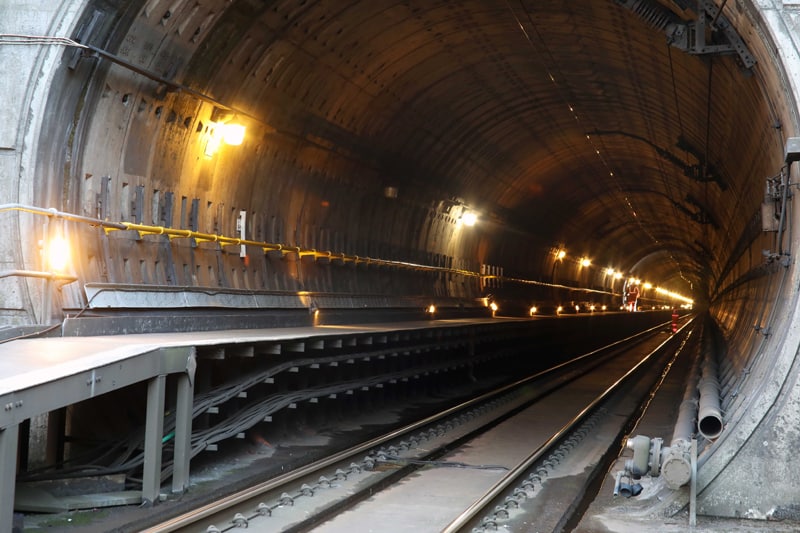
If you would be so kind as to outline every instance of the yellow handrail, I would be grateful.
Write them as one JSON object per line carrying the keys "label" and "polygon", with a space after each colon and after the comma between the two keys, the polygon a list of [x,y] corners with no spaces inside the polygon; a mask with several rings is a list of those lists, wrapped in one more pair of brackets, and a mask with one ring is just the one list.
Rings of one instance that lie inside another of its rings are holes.
{"label": "yellow handrail", "polygon": [[473,271],[414,263],[403,261],[366,257],[328,251],[318,251],[314,249],[238,238],[183,229],[124,222],[112,222],[59,211],[53,208],[48,209],[20,204],[1,204],[0,211],[19,211],[84,223],[103,228],[106,233],[123,230],[136,231],[141,235],[165,235],[171,240],[177,238],[193,238],[199,242],[215,242],[222,246],[231,245],[242,245],[260,248],[265,252],[278,251],[283,256],[293,253],[301,257],[310,257],[337,260],[348,263],[400,268],[421,271],[445,273],[488,280],[493,279],[524,284],[561,288],[580,292],[610,294],[615,293],[601,290],[574,287],[512,277],[483,274]]}
{"label": "yellow handrail", "polygon": [[223,246],[230,245],[242,245],[261,248],[264,252],[279,251],[283,255],[294,253],[301,257],[309,257],[339,260],[346,263],[405,268],[415,270],[457,274],[469,277],[497,278],[497,276],[487,276],[473,271],[413,263],[402,261],[374,258],[329,251],[319,251],[314,249],[245,239],[184,229],[125,222],[112,222],[60,211],[53,208],[48,209],[20,204],[1,204],[0,211],[18,211],[79,222],[101,227],[107,234],[113,231],[135,231],[142,235],[165,235],[171,240],[177,238],[193,238],[199,242],[214,242]]}

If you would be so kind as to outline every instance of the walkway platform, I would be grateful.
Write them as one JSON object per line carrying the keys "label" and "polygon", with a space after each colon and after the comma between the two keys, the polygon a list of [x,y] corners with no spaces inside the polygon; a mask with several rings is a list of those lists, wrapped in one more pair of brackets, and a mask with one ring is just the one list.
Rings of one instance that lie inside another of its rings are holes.
{"label": "walkway platform", "polygon": [[285,351],[294,353],[331,346],[380,344],[410,337],[467,334],[464,329],[522,321],[518,319],[479,318],[356,325],[325,325],[310,327],[119,335],[111,336],[37,338],[16,340],[0,345],[0,479],[0,530],[9,525],[13,514],[20,423],[28,419],[141,382],[147,382],[146,427],[142,503],[153,503],[159,498],[165,403],[166,377],[172,374],[177,381],[176,429],[174,439],[174,466],[172,492],[184,492],[188,486],[195,369],[197,354],[231,350],[247,353],[256,344],[260,353],[280,354]]}

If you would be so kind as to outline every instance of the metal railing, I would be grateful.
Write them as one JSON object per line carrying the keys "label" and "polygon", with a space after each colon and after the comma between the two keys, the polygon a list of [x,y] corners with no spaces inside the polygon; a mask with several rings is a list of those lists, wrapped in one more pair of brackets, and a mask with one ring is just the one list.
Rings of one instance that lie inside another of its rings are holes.
{"label": "metal railing", "polygon": [[399,268],[420,271],[459,275],[474,278],[548,287],[586,293],[604,294],[614,296],[614,292],[610,291],[565,285],[502,275],[486,274],[469,270],[449,267],[428,265],[411,262],[353,255],[340,252],[322,251],[311,248],[252,240],[192,230],[127,222],[115,222],[59,211],[53,208],[43,208],[20,204],[1,204],[0,211],[20,211],[48,217],[83,223],[101,228],[108,234],[115,231],[136,231],[140,235],[166,235],[170,240],[178,238],[193,239],[198,242],[213,242],[223,246],[248,246],[262,249],[263,253],[278,252],[282,255],[296,254],[300,257],[310,257],[345,263]]}

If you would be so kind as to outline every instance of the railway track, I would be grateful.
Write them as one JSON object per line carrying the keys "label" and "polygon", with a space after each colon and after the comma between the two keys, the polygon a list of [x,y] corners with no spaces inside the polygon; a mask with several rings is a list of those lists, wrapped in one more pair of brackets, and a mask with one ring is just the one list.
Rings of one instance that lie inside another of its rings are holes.
{"label": "railway track", "polygon": [[579,517],[595,484],[599,484],[610,461],[617,456],[621,439],[680,348],[681,335],[666,338],[661,326],[581,356],[451,408],[166,521],[146,530],[153,533],[172,531],[233,531],[243,528],[260,531],[356,531],[368,526],[381,531],[449,531],[494,530],[502,523],[517,523],[542,530],[563,530]]}

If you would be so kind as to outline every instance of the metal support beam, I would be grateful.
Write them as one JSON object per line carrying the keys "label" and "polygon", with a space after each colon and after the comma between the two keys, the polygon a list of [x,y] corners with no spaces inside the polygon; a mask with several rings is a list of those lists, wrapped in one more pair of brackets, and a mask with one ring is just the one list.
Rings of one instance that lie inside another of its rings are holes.
{"label": "metal support beam", "polygon": [[[0,411],[0,428],[20,423],[26,419],[119,389],[126,386],[148,380],[156,376],[186,372],[194,353],[194,347],[178,346],[155,348],[151,345],[125,345],[121,343],[119,347],[128,357],[117,355],[119,359],[104,357],[103,361],[114,361],[100,365],[96,359],[88,358],[84,361],[79,358],[58,372],[29,372],[24,378],[0,390],[0,405],[6,407]],[[37,351],[51,349],[54,339],[41,339],[42,343],[20,344],[17,351],[4,345],[14,357],[36,356]],[[67,344],[76,353],[92,350],[92,341],[86,339],[85,343]],[[98,352],[103,354],[106,347]]]}
{"label": "metal support beam", "polygon": [[[698,0],[694,7],[684,6],[695,11],[696,19],[687,23],[657,0],[616,0],[617,3],[631,11],[650,25],[666,33],[669,44],[690,54],[699,55],[736,54],[745,70],[752,69],[756,61],[741,37],[713,0]],[[709,29],[725,39],[715,39],[716,42],[707,42],[707,34]]]}
{"label": "metal support beam", "polygon": [[19,432],[19,426],[15,424],[0,430],[0,531],[11,531],[12,525],[14,504],[17,462],[17,447]]}
{"label": "metal support beam", "polygon": [[697,494],[697,439],[692,439],[691,444],[691,469],[690,492],[690,507],[689,524],[692,528],[696,526]]}
{"label": "metal support beam", "polygon": [[163,437],[166,375],[162,374],[153,378],[148,382],[145,442],[145,453],[143,470],[142,502],[147,505],[151,505],[158,501],[160,492],[161,474],[162,441]]}
{"label": "metal support beam", "polygon": [[178,375],[177,391],[176,422],[174,441],[174,465],[172,483],[172,493],[183,493],[187,490],[189,483],[189,478],[191,451],[191,431],[193,404],[194,372],[187,369],[187,373]]}

